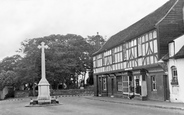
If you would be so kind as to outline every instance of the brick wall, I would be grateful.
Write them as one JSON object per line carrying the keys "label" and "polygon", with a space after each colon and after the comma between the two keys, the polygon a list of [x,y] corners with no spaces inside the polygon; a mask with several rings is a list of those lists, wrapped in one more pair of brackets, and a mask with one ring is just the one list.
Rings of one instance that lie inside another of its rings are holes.
{"label": "brick wall", "polygon": [[51,96],[64,95],[83,95],[90,94],[94,94],[94,90],[92,89],[70,89],[68,90],[51,90]]}
{"label": "brick wall", "polygon": [[[50,94],[51,96],[64,95],[85,95],[94,94],[94,90],[92,88],[90,89],[76,89],[62,90],[53,90],[49,91],[52,92]],[[32,91],[15,91],[14,97],[15,96],[17,98],[23,97],[27,97],[32,96]],[[36,94],[37,96],[37,93]]]}

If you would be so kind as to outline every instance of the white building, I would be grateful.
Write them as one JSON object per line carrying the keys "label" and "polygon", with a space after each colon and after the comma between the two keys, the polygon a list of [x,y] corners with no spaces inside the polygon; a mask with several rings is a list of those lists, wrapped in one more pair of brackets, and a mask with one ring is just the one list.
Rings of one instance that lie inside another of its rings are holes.
{"label": "white building", "polygon": [[81,84],[84,79],[84,84],[83,85],[85,85],[87,84],[87,80],[89,77],[89,70],[86,70],[86,72],[82,72],[79,76],[78,74],[78,87],[83,86],[81,85],[83,84]]}
{"label": "white building", "polygon": [[169,52],[167,60],[168,68],[169,83],[170,93],[170,101],[173,102],[180,102],[184,103],[184,35],[181,36],[173,41],[169,43]]}

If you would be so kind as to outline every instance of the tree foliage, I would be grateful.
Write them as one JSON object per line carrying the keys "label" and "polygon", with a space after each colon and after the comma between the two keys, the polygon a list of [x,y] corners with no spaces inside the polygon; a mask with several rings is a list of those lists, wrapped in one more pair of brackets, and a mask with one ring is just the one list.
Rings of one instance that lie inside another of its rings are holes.
{"label": "tree foliage", "polygon": [[[75,81],[77,80],[76,75],[82,74],[80,73],[82,72],[86,72],[87,69],[92,71],[92,53],[93,53],[99,49],[99,44],[102,45],[102,41],[104,43],[103,38],[98,35],[99,36],[88,36],[88,38],[84,38],[81,36],[72,34],[68,34],[66,35],[52,35],[43,37],[24,40],[21,44],[21,49],[20,47],[19,52],[23,53],[24,57],[19,56],[21,55],[13,55],[15,56],[5,58],[0,64],[0,68],[1,72],[0,77],[2,80],[7,79],[2,83],[3,85],[8,84],[12,84],[15,86],[26,84],[33,85],[33,83],[38,83],[41,77],[41,50],[37,48],[39,47],[37,46],[41,44],[41,42],[45,42],[45,44],[49,46],[49,47],[50,48],[45,50],[46,71],[46,75],[47,79],[49,82],[53,87],[57,87],[57,85],[61,83],[65,83],[69,86],[75,85]],[[14,82],[6,82],[12,80],[12,78]],[[73,81],[72,83],[71,79],[72,77]],[[101,41],[100,43],[97,42]]]}

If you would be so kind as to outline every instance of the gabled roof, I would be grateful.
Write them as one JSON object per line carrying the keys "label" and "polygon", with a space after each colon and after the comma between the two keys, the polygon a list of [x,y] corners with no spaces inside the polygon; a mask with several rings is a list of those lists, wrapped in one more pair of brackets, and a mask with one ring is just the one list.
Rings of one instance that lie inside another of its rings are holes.
{"label": "gabled roof", "polygon": [[174,56],[175,59],[184,58],[184,45]]}
{"label": "gabled roof", "polygon": [[125,29],[119,32],[111,37],[110,38],[102,47],[101,49],[100,49],[92,55],[95,55],[110,49],[127,41],[139,36],[155,28],[155,26],[159,21],[163,19],[174,5],[175,4],[177,0],[171,0],[169,1],[155,11],[151,13],[137,22]]}
{"label": "gabled roof", "polygon": [[168,53],[162,57],[163,62],[164,61],[168,61],[170,59],[174,59],[172,58],[177,59],[184,58],[184,45],[174,56],[170,57],[169,58],[169,53]]}

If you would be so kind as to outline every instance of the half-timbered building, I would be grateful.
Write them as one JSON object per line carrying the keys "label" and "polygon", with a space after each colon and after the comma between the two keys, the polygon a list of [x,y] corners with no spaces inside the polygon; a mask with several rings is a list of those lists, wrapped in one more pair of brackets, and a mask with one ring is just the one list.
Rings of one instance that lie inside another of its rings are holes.
{"label": "half-timbered building", "polygon": [[161,100],[163,101],[169,99],[169,86],[168,82],[167,69],[159,61],[168,53],[168,43],[177,37],[184,33],[184,10],[183,6],[184,2],[183,0],[170,0],[162,6],[156,10],[132,25],[125,29],[112,36],[98,51],[93,54],[94,76],[95,96],[110,96],[127,97],[130,95],[134,95],[134,98],[141,99]]}

